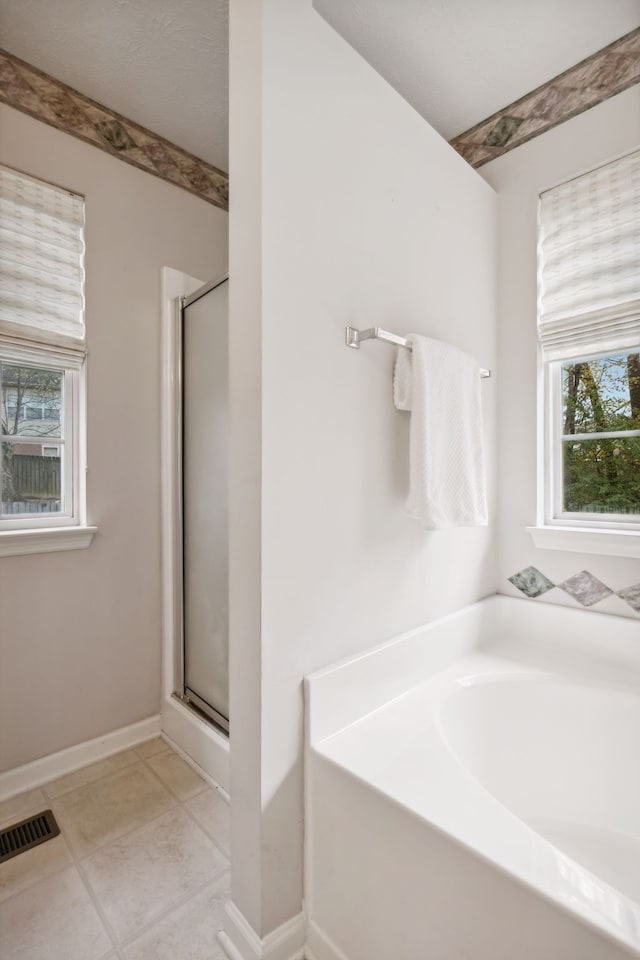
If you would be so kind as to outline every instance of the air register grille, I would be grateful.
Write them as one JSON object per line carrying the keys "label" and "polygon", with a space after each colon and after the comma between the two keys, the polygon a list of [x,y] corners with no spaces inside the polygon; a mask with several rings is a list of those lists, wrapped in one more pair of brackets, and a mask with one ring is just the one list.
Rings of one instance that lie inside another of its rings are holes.
{"label": "air register grille", "polygon": [[0,863],[12,858],[60,834],[60,830],[51,810],[47,810],[34,816],[11,825],[0,832]]}

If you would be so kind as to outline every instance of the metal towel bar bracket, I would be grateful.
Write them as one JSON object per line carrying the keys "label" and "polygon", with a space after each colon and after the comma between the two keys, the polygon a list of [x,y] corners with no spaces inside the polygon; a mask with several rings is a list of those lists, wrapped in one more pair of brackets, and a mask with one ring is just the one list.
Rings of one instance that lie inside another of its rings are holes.
{"label": "metal towel bar bracket", "polygon": [[[377,327],[359,330],[351,326],[346,326],[346,345],[355,349],[360,349],[360,342],[372,339],[378,340],[411,350],[412,346],[409,340],[393,333]],[[491,371],[486,369],[480,369],[480,378],[489,378],[491,375]]]}

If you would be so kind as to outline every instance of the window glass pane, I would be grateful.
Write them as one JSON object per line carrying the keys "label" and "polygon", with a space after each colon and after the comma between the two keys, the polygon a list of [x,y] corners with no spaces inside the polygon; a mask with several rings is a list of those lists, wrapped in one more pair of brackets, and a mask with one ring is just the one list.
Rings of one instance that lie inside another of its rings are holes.
{"label": "window glass pane", "polygon": [[565,435],[585,433],[636,430],[640,429],[640,352],[617,354],[601,358],[562,365],[563,406],[563,431]]}
{"label": "window glass pane", "polygon": [[573,441],[563,441],[563,510],[569,512],[613,513],[622,514],[640,514],[640,437]]}
{"label": "window glass pane", "polygon": [[64,373],[61,371],[2,363],[0,367],[0,383],[2,395],[2,409],[1,414],[3,435],[61,438],[62,434],[63,387]]}
{"label": "window glass pane", "polygon": [[49,442],[18,443],[2,440],[0,444],[0,499],[2,516],[11,516],[27,514],[54,514],[62,512],[64,508],[62,493],[62,444],[54,445]]}

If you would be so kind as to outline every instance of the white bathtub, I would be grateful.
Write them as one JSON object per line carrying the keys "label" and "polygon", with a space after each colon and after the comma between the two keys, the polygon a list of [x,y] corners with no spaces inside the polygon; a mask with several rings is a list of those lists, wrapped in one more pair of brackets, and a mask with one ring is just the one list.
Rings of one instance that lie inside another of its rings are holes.
{"label": "white bathtub", "polygon": [[321,960],[609,960],[640,955],[640,625],[637,621],[497,596],[307,679],[307,899],[309,957]]}

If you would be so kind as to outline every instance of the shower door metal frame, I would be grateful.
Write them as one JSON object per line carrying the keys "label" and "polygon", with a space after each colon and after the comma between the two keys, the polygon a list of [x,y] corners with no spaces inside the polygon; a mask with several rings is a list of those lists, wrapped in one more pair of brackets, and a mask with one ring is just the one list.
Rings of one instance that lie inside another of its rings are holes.
{"label": "shower door metal frame", "polygon": [[179,587],[178,594],[178,622],[179,626],[178,663],[178,690],[175,695],[188,706],[194,708],[209,721],[228,735],[229,731],[229,719],[222,715],[187,686],[185,678],[185,668],[186,654],[184,582],[185,569],[184,546],[184,467],[183,448],[184,426],[184,385],[183,381],[184,341],[184,311],[189,306],[229,280],[229,273],[205,284],[188,296],[180,297],[177,321],[177,347],[176,358],[177,380],[177,422],[178,426],[176,445],[178,469],[177,478],[178,529],[177,534]]}

